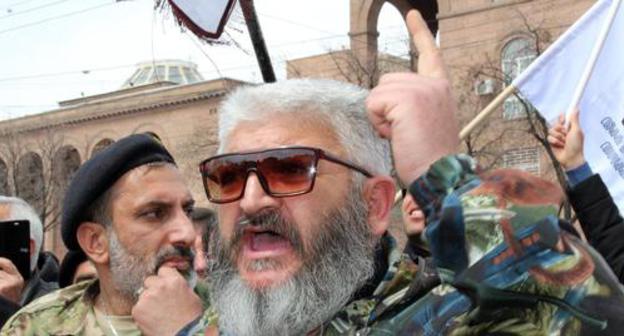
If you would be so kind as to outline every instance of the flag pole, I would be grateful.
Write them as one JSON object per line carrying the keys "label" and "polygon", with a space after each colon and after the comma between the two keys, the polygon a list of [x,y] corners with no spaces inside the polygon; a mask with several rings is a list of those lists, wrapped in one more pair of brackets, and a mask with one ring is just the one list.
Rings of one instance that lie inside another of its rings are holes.
{"label": "flag pole", "polygon": [[480,124],[494,111],[510,96],[516,92],[516,87],[512,85],[509,85],[491,102],[472,120],[462,129],[459,136],[462,141]]}
{"label": "flag pole", "polygon": [[569,126],[569,119],[571,115],[578,106],[594,68],[607,37],[611,29],[611,27],[620,6],[622,0],[614,0],[611,6],[609,15],[597,38],[598,39],[591,53],[579,83],[576,88],[571,102],[565,115],[565,124]]}
{"label": "flag pole", "polygon": [[266,46],[258,20],[253,0],[241,0],[239,1],[255,52],[258,63],[265,83],[275,82],[276,78],[271,61],[271,59]]}

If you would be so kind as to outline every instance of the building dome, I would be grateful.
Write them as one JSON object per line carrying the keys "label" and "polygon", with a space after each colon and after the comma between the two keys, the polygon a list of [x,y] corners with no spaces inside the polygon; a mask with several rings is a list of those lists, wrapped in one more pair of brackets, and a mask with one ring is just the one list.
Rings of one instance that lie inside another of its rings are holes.
{"label": "building dome", "polygon": [[179,60],[157,60],[137,64],[137,69],[129,79],[123,84],[122,89],[144,85],[159,82],[171,82],[179,84],[188,84],[203,81],[203,78],[197,69],[197,65],[193,63]]}

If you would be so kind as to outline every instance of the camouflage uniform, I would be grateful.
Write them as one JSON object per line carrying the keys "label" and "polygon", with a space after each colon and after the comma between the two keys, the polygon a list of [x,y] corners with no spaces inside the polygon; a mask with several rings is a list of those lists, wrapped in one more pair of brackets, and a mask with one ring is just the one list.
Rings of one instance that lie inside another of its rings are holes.
{"label": "camouflage uniform", "polygon": [[[410,191],[427,217],[426,238],[442,283],[431,289],[423,285],[422,278],[431,278],[431,271],[401,253],[385,237],[389,267],[385,277],[371,296],[351,302],[332,318],[312,333],[316,335],[479,335],[487,334],[516,335],[619,335],[624,328],[624,290],[604,261],[592,248],[564,230],[556,216],[558,201],[564,196],[555,185],[525,173],[509,170],[483,175],[476,175],[474,160],[462,155],[443,158],[430,167],[429,171],[410,186]],[[214,328],[219,320],[214,311],[205,314],[206,322]]]}
{"label": "camouflage uniform", "polygon": [[93,309],[93,302],[99,288],[97,280],[80,282],[79,283],[54,292],[38,299],[23,308],[8,320],[0,332],[0,336],[31,335],[75,335],[104,336],[105,334],[98,324]]}

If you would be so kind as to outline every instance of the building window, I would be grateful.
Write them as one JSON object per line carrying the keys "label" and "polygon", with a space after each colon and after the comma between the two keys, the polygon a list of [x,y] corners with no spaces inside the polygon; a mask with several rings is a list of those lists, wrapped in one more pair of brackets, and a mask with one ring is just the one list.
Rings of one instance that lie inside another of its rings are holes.
{"label": "building window", "polygon": [[144,85],[150,73],[150,70],[152,70],[148,68],[144,68],[140,70],[141,72],[136,75],[134,79],[132,81],[134,85]]}
{"label": "building window", "polygon": [[537,147],[531,147],[527,148],[523,148],[513,149],[508,151],[504,154],[503,159],[503,163],[505,167],[523,170],[537,175],[540,173],[540,168],[539,151]]}
{"label": "building window", "polygon": [[[536,57],[536,53],[530,40],[526,38],[516,38],[507,43],[503,49],[501,57],[501,67],[504,77],[504,82],[505,86],[509,85],[517,76],[525,70]],[[526,117],[526,112],[524,106],[516,96],[511,96],[504,101],[503,108],[503,116],[505,120],[511,120]]]}
{"label": "building window", "polygon": [[174,82],[178,84],[182,84],[183,83],[183,79],[182,75],[178,66],[170,66],[169,69],[169,81]]}
{"label": "building window", "polygon": [[165,72],[166,70],[164,65],[159,65],[155,67],[155,71],[152,74],[151,79],[150,77],[150,82],[153,83],[157,82],[164,81],[166,80],[165,76]]}
{"label": "building window", "polygon": [[190,68],[184,67],[183,70],[184,74],[186,78],[187,83],[194,83],[200,81],[200,80],[196,75]]}

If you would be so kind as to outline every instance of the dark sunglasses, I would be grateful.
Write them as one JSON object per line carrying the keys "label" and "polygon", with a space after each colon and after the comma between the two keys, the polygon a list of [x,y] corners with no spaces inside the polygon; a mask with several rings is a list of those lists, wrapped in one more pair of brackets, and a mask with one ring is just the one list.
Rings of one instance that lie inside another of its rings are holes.
{"label": "dark sunglasses", "polygon": [[255,173],[265,193],[273,197],[286,197],[304,194],[309,192],[313,189],[317,172],[318,160],[323,159],[344,166],[359,172],[369,178],[373,175],[363,168],[344,160],[338,158],[318,148],[304,147],[284,147],[253,152],[222,154],[204,160],[199,166],[206,194],[209,200],[214,203],[226,203],[236,201],[243,197],[248,176],[251,172]]}

